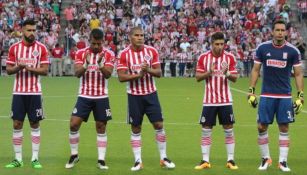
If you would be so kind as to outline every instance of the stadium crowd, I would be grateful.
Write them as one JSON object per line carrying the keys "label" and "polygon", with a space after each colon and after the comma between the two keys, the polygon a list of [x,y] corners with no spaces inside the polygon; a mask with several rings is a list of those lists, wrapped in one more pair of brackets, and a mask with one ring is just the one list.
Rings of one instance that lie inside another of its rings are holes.
{"label": "stadium crowd", "polygon": [[[290,20],[292,13],[289,5],[283,0],[262,0],[258,1],[242,0],[148,0],[87,0],[83,1],[75,1],[62,11],[67,21],[67,26],[65,30],[65,53],[73,58],[75,50],[88,46],[90,29],[99,28],[103,29],[105,36],[104,47],[110,48],[116,53],[129,44],[128,33],[133,26],[142,26],[146,34],[146,44],[151,45],[159,50],[163,76],[194,76],[195,63],[200,54],[210,49],[208,36],[214,31],[221,31],[226,33],[227,49],[237,57],[238,69],[241,76],[248,76],[252,66],[252,62],[255,48],[260,43],[271,38],[271,29],[272,21],[282,17],[288,24],[289,35],[288,41],[298,46],[302,45],[301,52],[304,52],[305,44],[297,29],[291,25]],[[38,40],[46,44],[51,53],[58,41],[61,28],[59,21],[60,5],[57,1],[47,0],[32,0],[31,2],[23,0],[6,0],[0,2],[0,46],[4,51],[3,56],[10,45],[20,39],[20,23],[27,18],[35,18],[38,22]],[[301,18],[305,18],[306,1],[299,0],[298,6],[302,13]]]}

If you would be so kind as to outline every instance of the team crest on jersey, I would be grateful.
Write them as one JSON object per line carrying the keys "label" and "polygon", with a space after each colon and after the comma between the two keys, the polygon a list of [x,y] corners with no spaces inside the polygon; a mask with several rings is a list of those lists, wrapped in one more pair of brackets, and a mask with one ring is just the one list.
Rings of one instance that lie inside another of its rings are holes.
{"label": "team crest on jersey", "polygon": [[36,57],[40,54],[39,53],[37,50],[34,50],[32,53],[33,56]]}
{"label": "team crest on jersey", "polygon": [[283,59],[287,59],[288,57],[288,53],[287,52],[283,52]]}
{"label": "team crest on jersey", "polygon": [[205,120],[205,116],[201,116],[201,120],[200,121],[201,123],[205,123],[206,119]]}
{"label": "team crest on jersey", "polygon": [[144,59],[148,62],[152,59],[151,56],[147,55],[146,56],[145,54]]}
{"label": "team crest on jersey", "polygon": [[226,61],[222,61],[221,65],[223,69],[227,68],[228,67],[228,63]]}

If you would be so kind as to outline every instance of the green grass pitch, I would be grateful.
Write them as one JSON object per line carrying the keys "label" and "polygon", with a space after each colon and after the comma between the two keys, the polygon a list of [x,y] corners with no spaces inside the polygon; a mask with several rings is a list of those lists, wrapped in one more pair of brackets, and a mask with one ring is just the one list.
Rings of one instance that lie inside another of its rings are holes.
{"label": "green grass pitch", "polygon": [[[41,122],[41,142],[40,161],[44,168],[40,170],[32,169],[30,164],[31,152],[31,147],[29,125],[26,120],[24,127],[23,157],[24,168],[7,169],[3,167],[13,159],[13,150],[11,138],[12,132],[12,122],[9,118],[13,77],[0,77],[0,175],[23,175],[27,174],[40,175],[82,175],[96,175],[100,174],[119,175],[133,174],[144,175],[182,175],[197,174],[220,175],[271,175],[284,174],[277,169],[278,153],[278,135],[277,126],[274,122],[269,131],[271,155],[273,159],[273,164],[268,171],[263,172],[257,171],[260,161],[260,155],[257,144],[256,117],[256,110],[248,106],[245,92],[248,88],[249,81],[246,77],[238,79],[237,83],[231,85],[234,101],[236,150],[235,159],[240,169],[233,171],[225,168],[226,160],[226,151],[224,143],[224,134],[221,126],[215,126],[213,133],[210,161],[212,165],[212,169],[199,171],[194,170],[194,166],[201,160],[200,139],[201,132],[198,120],[201,112],[204,87],[203,82],[199,83],[193,78],[164,78],[156,79],[159,97],[165,119],[165,127],[167,135],[167,149],[168,157],[176,163],[176,168],[172,170],[160,169],[158,149],[154,139],[154,131],[147,119],[144,119],[142,137],[142,156],[145,168],[139,172],[131,172],[129,168],[133,165],[134,160],[130,145],[130,127],[126,123],[127,99],[125,83],[119,83],[116,77],[109,80],[109,93],[113,120],[108,123],[107,131],[108,135],[108,143],[106,161],[110,169],[106,172],[96,168],[97,157],[96,136],[94,122],[91,116],[88,123],[83,123],[80,132],[80,139],[79,150],[80,162],[72,169],[65,169],[64,166],[70,155],[70,151],[68,138],[70,114],[76,101],[79,81],[76,77],[53,78],[49,77],[43,77],[42,82],[45,113],[47,118]],[[292,172],[286,174],[300,175],[306,174],[307,149],[307,109],[305,104],[303,113],[297,116],[296,121],[290,128],[291,143],[288,162]],[[257,83],[256,93],[259,94],[261,82]],[[297,93],[294,88],[293,94]]]}

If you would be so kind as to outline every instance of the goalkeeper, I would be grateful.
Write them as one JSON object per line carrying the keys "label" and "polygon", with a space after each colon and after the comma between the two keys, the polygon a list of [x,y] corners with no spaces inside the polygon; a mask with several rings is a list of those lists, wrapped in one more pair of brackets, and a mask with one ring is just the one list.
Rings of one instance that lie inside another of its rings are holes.
{"label": "goalkeeper", "polygon": [[[270,154],[268,143],[269,143],[268,129],[268,125],[273,123],[275,115],[279,130],[279,161],[278,168],[282,171],[292,171],[288,166],[287,160],[289,147],[289,137],[288,132],[290,123],[294,122],[294,115],[300,113],[302,109],[304,101],[303,98],[303,73],[301,65],[301,56],[299,50],[294,46],[285,40],[286,32],[286,26],[283,20],[278,20],[273,23],[272,30],[273,39],[260,44],[256,50],[256,56],[254,62],[254,66],[251,73],[250,85],[248,97],[248,103],[254,108],[256,108],[258,104],[257,98],[255,94],[256,89],[255,89],[258,78],[260,74],[261,67],[263,68],[262,79],[262,86],[259,103],[257,119],[258,125],[258,143],[262,157],[260,167],[257,169],[262,170],[266,170],[271,165],[272,161]],[[294,78],[296,83],[297,95],[296,99],[292,102],[290,77],[291,77],[292,68],[294,72]]]}

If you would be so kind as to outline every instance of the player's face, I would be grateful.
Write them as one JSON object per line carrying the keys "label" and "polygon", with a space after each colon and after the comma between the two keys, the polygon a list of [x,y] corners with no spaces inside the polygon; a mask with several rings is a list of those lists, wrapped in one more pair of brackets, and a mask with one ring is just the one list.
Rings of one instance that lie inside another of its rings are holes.
{"label": "player's face", "polygon": [[221,56],[224,49],[225,41],[222,39],[218,39],[220,40],[215,40],[212,44],[212,51],[215,56]]}
{"label": "player's face", "polygon": [[144,32],[141,30],[135,30],[131,36],[130,37],[130,41],[133,47],[138,48],[142,47],[144,43]]}
{"label": "player's face", "polygon": [[33,43],[35,41],[36,25],[25,25],[23,28],[23,34],[24,40],[28,43]]}
{"label": "player's face", "polygon": [[284,43],[286,34],[286,26],[283,24],[275,24],[274,30],[272,32],[274,42],[279,45]]}
{"label": "player's face", "polygon": [[102,48],[103,40],[101,39],[102,40],[97,40],[93,38],[91,38],[90,43],[90,47],[93,52],[93,53],[97,53],[101,52]]}

